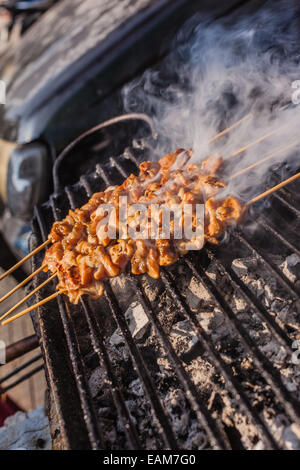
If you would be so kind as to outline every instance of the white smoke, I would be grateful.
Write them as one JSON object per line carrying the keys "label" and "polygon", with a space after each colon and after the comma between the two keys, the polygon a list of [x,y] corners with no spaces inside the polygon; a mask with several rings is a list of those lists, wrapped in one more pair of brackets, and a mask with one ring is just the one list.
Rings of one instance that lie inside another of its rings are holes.
{"label": "white smoke", "polygon": [[[156,150],[161,156],[178,148],[194,148],[195,160],[199,161],[219,151],[225,160],[240,148],[271,132],[276,131],[269,137],[238,155],[229,159],[225,170],[229,193],[245,198],[258,192],[270,169],[288,163],[288,169],[292,174],[299,166],[300,130],[300,106],[293,104],[299,101],[300,94],[296,80],[300,80],[300,9],[293,1],[272,1],[256,13],[232,21],[218,20],[213,24],[209,18],[195,17],[186,24],[178,35],[173,51],[156,69],[148,70],[139,78],[124,88],[124,103],[127,111],[145,112],[153,117],[159,134],[166,138],[159,140]],[[282,148],[282,152],[248,172],[230,181],[230,176],[240,170],[275,152]],[[209,142],[211,138],[249,113],[253,116],[213,143]]]}

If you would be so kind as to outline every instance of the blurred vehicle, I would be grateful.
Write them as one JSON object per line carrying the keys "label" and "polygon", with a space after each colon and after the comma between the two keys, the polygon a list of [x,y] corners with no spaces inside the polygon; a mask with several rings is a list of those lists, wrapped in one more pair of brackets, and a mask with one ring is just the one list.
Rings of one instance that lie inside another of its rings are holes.
{"label": "blurred vehicle", "polygon": [[[51,7],[60,0],[25,0],[21,1],[13,0],[0,0],[0,63],[7,50],[17,47],[23,36],[30,27]],[[19,219],[11,219],[8,211],[3,211],[3,198],[1,198],[0,205],[0,211],[3,213],[0,221],[0,229],[3,233],[3,228],[5,225],[7,234],[8,245],[1,235],[0,238],[0,249],[1,253],[0,262],[3,267],[9,264],[14,256],[18,257],[28,250],[28,238],[30,234],[30,230],[29,226]],[[12,150],[13,143],[6,144],[3,140],[0,146],[0,168],[6,175],[8,160],[7,149]],[[0,105],[5,105],[6,97],[4,94],[6,90],[6,83],[1,79],[0,86],[0,90],[1,94]],[[6,182],[2,174],[0,177],[0,193],[5,192]],[[13,251],[10,253],[9,245]]]}
{"label": "blurred vehicle", "polygon": [[[63,185],[74,183],[97,162],[95,158],[100,158],[111,145],[125,146],[129,144],[127,131],[123,140],[113,132],[106,131],[99,140],[102,151],[95,156],[88,154],[81,146],[81,152],[72,154],[71,159],[60,165],[58,177],[56,164],[52,178],[54,162],[63,148],[79,135],[93,126],[123,112],[121,88],[146,68],[156,63],[170,48],[175,33],[183,22],[201,7],[201,11],[224,9],[223,3],[216,0],[197,0],[193,2],[186,0],[125,0],[61,0],[49,9],[53,2],[33,1],[5,1],[6,10],[16,19],[24,14],[43,14],[25,32],[20,40],[14,42],[0,57],[0,79],[6,84],[6,104],[0,106],[0,190],[2,211],[0,229],[6,242],[17,257],[23,256],[28,248],[28,238],[31,232],[30,221],[35,205],[47,199],[53,190],[58,191],[58,178]],[[227,7],[236,4],[238,0],[230,0]]]}
{"label": "blurred vehicle", "polygon": [[17,41],[34,22],[38,20],[42,14],[56,3],[59,0],[25,0],[21,1],[13,0],[0,0],[0,53],[4,52],[6,48],[10,46]]}

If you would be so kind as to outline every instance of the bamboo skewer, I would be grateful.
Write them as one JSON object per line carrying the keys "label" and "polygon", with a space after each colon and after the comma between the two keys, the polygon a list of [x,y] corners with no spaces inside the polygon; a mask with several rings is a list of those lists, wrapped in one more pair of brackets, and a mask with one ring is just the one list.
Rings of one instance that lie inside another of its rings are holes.
{"label": "bamboo skewer", "polygon": [[50,243],[51,243],[49,239],[42,244],[26,256],[12,267],[10,269],[0,276],[0,281],[20,267],[22,264],[33,256],[40,251]]}
{"label": "bamboo skewer", "polygon": [[275,134],[278,130],[282,128],[283,127],[280,127],[275,130],[270,132],[248,144],[242,147],[226,158],[225,161],[233,157],[234,157],[250,148],[258,143],[259,143],[271,136]]}
{"label": "bamboo skewer", "polygon": [[29,276],[24,280],[16,286],[9,292],[3,296],[0,300],[0,304],[1,303],[11,296],[13,294],[27,283],[36,275],[40,273],[44,268],[42,265],[40,268],[39,268],[35,271]]}
{"label": "bamboo skewer", "polygon": [[226,134],[239,125],[243,122],[252,117],[252,115],[253,114],[249,113],[238,121],[229,127],[225,129],[218,134],[209,140],[211,144],[213,142],[222,136]]}
{"label": "bamboo skewer", "polygon": [[54,299],[60,295],[64,292],[64,290],[60,290],[58,291],[32,306],[17,314],[10,318],[6,320],[1,323],[2,325],[3,326],[17,319],[43,305]]}
{"label": "bamboo skewer", "polygon": [[238,176],[239,176],[267,161],[283,152],[284,151],[296,145],[300,142],[299,140],[297,140],[288,145],[284,146],[280,148],[276,151],[270,154],[249,166],[235,173],[230,177],[230,181]]}
{"label": "bamboo skewer", "polygon": [[37,287],[35,289],[22,299],[15,305],[3,315],[1,316],[0,321],[4,320],[7,316],[8,316],[20,306],[29,299],[43,287],[56,277],[57,273],[54,273],[54,274],[41,284]]}
{"label": "bamboo skewer", "polygon": [[298,172],[298,173],[287,179],[277,185],[262,193],[252,199],[246,203],[246,206],[248,206],[262,199],[270,194],[271,194],[279,189],[296,180],[300,177],[300,172]]}

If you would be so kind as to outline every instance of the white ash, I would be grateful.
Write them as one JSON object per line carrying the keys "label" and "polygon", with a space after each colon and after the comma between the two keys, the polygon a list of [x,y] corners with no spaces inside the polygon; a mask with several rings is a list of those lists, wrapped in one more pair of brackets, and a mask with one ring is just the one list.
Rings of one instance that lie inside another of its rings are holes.
{"label": "white ash", "polygon": [[[141,304],[137,303],[138,302],[133,302],[125,312],[125,316],[130,331],[133,337],[137,339],[137,340],[142,339],[146,331],[149,324],[149,320]],[[124,343],[124,339],[119,328],[117,329],[110,338],[110,342],[113,346],[117,346]]]}
{"label": "white ash", "polygon": [[178,354],[181,351],[186,353],[189,352],[192,347],[197,343],[198,339],[194,331],[192,327],[191,329],[190,323],[186,320],[184,320],[175,324],[172,329],[170,333],[170,338],[173,344],[175,343]]}
{"label": "white ash", "polygon": [[299,446],[300,440],[300,426],[295,424],[291,424],[293,425],[287,427],[283,430],[282,437],[282,438],[285,443],[287,450],[300,450],[300,444]]}
{"label": "white ash", "polygon": [[[249,353],[244,349],[234,328],[226,315],[199,280],[180,265],[181,275],[176,278],[177,286],[201,326],[211,339],[214,347],[242,387],[252,406],[265,420],[270,430],[280,441],[282,448],[298,448],[299,442],[297,435],[293,430],[295,423],[278,419],[282,412],[274,397],[272,389],[258,373]],[[179,312],[175,303],[161,285],[160,281],[156,281],[156,288],[152,304],[176,352],[214,418],[218,418],[226,429],[235,428],[241,444],[248,449],[267,449],[250,415],[246,414],[237,398],[227,391],[225,380],[203,348],[192,323]],[[147,354],[145,361],[150,372],[155,388],[166,411],[180,445],[184,449],[210,448],[205,431],[200,425],[174,372],[173,368],[142,307],[137,303],[134,292],[132,296],[126,294],[123,298],[125,316],[131,333],[138,342],[142,355]],[[217,286],[250,337],[279,372],[286,387],[294,394],[300,394],[300,367],[291,363],[291,358],[285,348],[280,345],[269,330],[266,323],[260,319],[255,311],[238,291],[232,290],[232,285],[212,261],[206,269],[207,275]],[[120,384],[132,421],[136,427],[143,447],[150,449],[159,449],[164,447],[156,420],[137,374],[132,364],[127,346],[119,329],[111,330],[115,332],[106,339],[110,359],[120,379]],[[264,266],[252,257],[234,259],[231,266],[241,280],[280,323],[284,317],[290,325],[298,323],[294,303]],[[90,376],[89,382],[92,394],[98,404],[99,419],[111,449],[127,448],[128,444],[122,424],[116,412],[103,371],[98,367]],[[296,258],[277,256],[271,259],[278,267],[294,269]],[[144,290],[153,296],[152,279],[143,281]],[[295,339],[300,330],[294,329]]]}
{"label": "white ash", "polygon": [[238,277],[241,277],[248,274],[248,272],[249,268],[256,269],[257,267],[257,259],[253,257],[248,258],[236,259],[232,261],[232,267],[233,269],[236,273]]}
{"label": "white ash", "polygon": [[[263,353],[281,373],[283,382],[291,392],[297,392],[300,388],[300,373],[296,365],[292,364],[289,352],[284,347],[280,345],[269,330],[265,322],[260,319],[255,312],[238,292],[227,293],[223,277],[215,266],[211,263],[206,274],[222,288],[222,293],[242,323],[247,332],[255,341]],[[286,321],[291,325],[298,325],[297,308],[278,282],[268,270],[253,257],[234,259],[232,266],[237,275],[274,317],[277,316],[279,322]],[[201,283],[192,278],[189,285],[189,289],[186,293],[186,300],[191,308],[197,308],[197,317],[204,330],[209,333],[215,344],[219,349],[222,358],[235,369],[232,350],[227,353],[226,348],[237,337],[236,333],[221,310],[217,307],[211,308],[212,301]],[[248,448],[264,447],[255,427],[244,414],[237,411],[238,404],[235,403],[232,408],[233,424],[239,431],[242,437],[243,444]],[[208,366],[209,362],[204,361],[202,356],[189,364],[188,368],[191,373],[193,380],[201,389],[205,388],[205,384],[211,387],[211,382],[215,376],[216,372],[213,367]],[[291,255],[285,259],[281,256],[272,256],[272,262],[281,268],[289,269],[294,273],[299,261],[297,256]],[[269,392],[270,388],[263,384],[255,386],[249,379],[249,391],[254,401],[258,403],[265,399],[264,394]],[[245,351],[237,344],[236,349],[240,364],[236,364],[248,372],[250,377],[253,372],[253,364]],[[184,342],[178,335],[177,342],[177,350],[184,356],[183,346]],[[268,413],[270,425],[274,422],[275,410]],[[168,362],[165,358],[160,360],[160,364],[167,370]],[[223,408],[223,418],[229,414],[229,404]],[[288,423],[281,431],[284,435],[284,429],[288,429],[294,423]],[[187,350],[191,347],[190,341],[185,340]],[[299,337],[299,330],[295,330],[295,338]],[[221,389],[223,400],[227,392]],[[232,404],[236,401],[232,397],[228,403]],[[193,330],[189,334],[193,339]],[[176,330],[176,324],[171,331]],[[267,411],[269,405],[265,405]]]}
{"label": "white ash", "polygon": [[300,427],[294,423],[290,425],[285,416],[279,413],[274,419],[270,420],[268,416],[266,418],[267,422],[268,420],[273,437],[281,443],[281,447],[286,450],[300,450]]}
{"label": "white ash", "polygon": [[[270,271],[264,265],[260,265],[250,257],[250,258],[237,259],[232,262],[232,268],[241,279],[245,285],[247,285],[254,294],[274,317],[284,324],[298,324],[299,305],[295,304],[292,299],[288,297],[285,291]],[[272,262],[277,265],[290,280],[295,278],[290,276],[295,276],[296,269],[299,264],[297,255],[291,255],[286,258],[276,255],[271,256]],[[239,299],[242,297],[236,294],[234,299]]]}
{"label": "white ash", "polygon": [[45,416],[43,408],[41,407],[28,414],[22,412],[18,412],[5,420],[4,425],[0,430],[0,450],[51,450],[51,441],[49,425],[47,417]]}
{"label": "white ash", "polygon": [[113,334],[110,339],[110,342],[112,346],[117,346],[123,344],[124,344],[124,339],[119,328],[113,333]]}
{"label": "white ash", "polygon": [[110,283],[113,290],[120,305],[122,309],[125,309],[127,304],[132,301],[133,298],[134,300],[135,294],[128,280],[124,274],[119,275],[121,276],[117,276],[113,278],[111,278]]}
{"label": "white ash", "polygon": [[125,318],[127,319],[131,333],[136,339],[141,339],[143,336],[149,323],[149,320],[141,304],[135,302],[128,308],[125,314]]}
{"label": "white ash", "polygon": [[179,389],[170,389],[169,391],[163,400],[165,407],[169,410],[172,427],[179,439],[179,441],[183,449],[195,449],[200,450],[206,447],[208,443],[206,435],[204,431],[198,423],[196,419],[191,419],[191,413],[190,408],[187,404],[186,398],[184,392]]}
{"label": "white ash", "polygon": [[300,279],[300,258],[297,254],[293,254],[289,256],[288,256],[285,260],[280,266],[283,272],[289,280],[293,283]]}
{"label": "white ash", "polygon": [[[251,421],[245,414],[240,411],[239,407],[239,403],[236,402],[236,400],[231,400],[228,395],[224,390],[221,395],[225,405],[222,411],[222,422],[226,424],[227,427],[237,429],[240,433],[241,437],[241,441],[244,447],[248,449],[253,449],[258,438],[257,431],[255,427],[251,422]],[[264,444],[261,442],[262,448],[264,448]]]}
{"label": "white ash", "polygon": [[186,292],[186,298],[187,302],[191,309],[196,309],[197,310],[203,301],[210,301],[211,299],[209,293],[201,283],[200,285],[194,277],[193,276]]}
{"label": "white ash", "polygon": [[292,392],[296,392],[298,400],[300,400],[300,390],[299,386],[300,380],[300,373],[299,364],[298,367],[294,365],[289,362],[286,367],[282,368],[281,370],[281,374],[283,382],[288,390]]}
{"label": "white ash", "polygon": [[96,397],[99,392],[99,391],[103,385],[104,379],[104,372],[102,368],[98,366],[92,373],[89,379],[88,383],[91,393],[92,397]]}

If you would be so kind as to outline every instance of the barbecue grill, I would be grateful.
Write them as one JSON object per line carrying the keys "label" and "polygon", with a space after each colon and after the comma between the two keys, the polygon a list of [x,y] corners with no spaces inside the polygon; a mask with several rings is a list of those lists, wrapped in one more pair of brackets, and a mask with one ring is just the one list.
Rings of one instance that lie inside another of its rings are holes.
{"label": "barbecue grill", "polygon": [[[299,282],[295,273],[299,266],[300,193],[295,182],[270,197],[259,208],[254,207],[241,228],[235,230],[218,246],[206,246],[201,252],[193,251],[174,265],[163,269],[159,280],[127,274],[106,283],[105,294],[100,300],[83,299],[77,307],[71,304],[62,296],[37,309],[34,318],[44,357],[46,374],[52,402],[50,417],[54,439],[60,438],[62,447],[69,449],[261,449],[297,448],[299,444],[299,367],[294,342],[299,336]],[[131,172],[136,173],[140,162],[151,158],[149,146],[146,139],[135,143],[118,156],[109,157],[91,173],[82,176],[77,184],[65,187],[60,186],[47,203],[35,209],[32,250],[46,239],[54,221],[63,218],[68,211],[86,203],[93,193],[122,182]],[[54,292],[55,285],[51,283],[38,292],[35,302]],[[40,252],[33,259],[33,270],[40,266],[43,256]],[[35,278],[35,288],[47,278],[41,273]],[[273,173],[274,182],[280,177]]]}
{"label": "barbecue grill", "polygon": [[[48,412],[54,448],[75,449],[300,449],[299,338],[300,252],[299,248],[300,210],[299,184],[294,182],[250,208],[242,226],[227,233],[219,245],[207,245],[199,252],[193,251],[168,268],[162,268],[159,280],[127,273],[106,282],[104,296],[98,300],[83,298],[78,305],[71,305],[63,295],[35,310],[32,317],[43,355],[49,392]],[[243,14],[259,6],[262,2],[226,2],[226,8],[218,2],[155,1],[132,2],[132,17],[123,22],[124,11],[118,9],[120,2],[114,2],[109,14],[113,21],[105,38],[99,38],[94,29],[103,30],[91,15],[86,15],[83,30],[79,26],[81,2],[77,1],[76,23],[71,22],[63,39],[52,38],[49,46],[54,55],[45,49],[43,58],[39,58],[40,71],[35,59],[31,62],[21,48],[17,50],[18,76],[22,56],[29,64],[30,74],[24,63],[25,78],[16,80],[16,90],[12,89],[8,102],[14,112],[8,113],[4,138],[25,143],[21,153],[37,141],[50,159],[83,131],[124,111],[122,89],[147,67],[155,65],[168,52],[174,31],[196,11],[211,12],[211,23],[219,16],[237,12]],[[32,224],[31,251],[40,246],[47,238],[54,221],[64,218],[69,211],[86,203],[93,193],[120,183],[132,173],[137,174],[140,161],[153,160],[153,138],[145,137],[145,129],[131,122],[122,128],[112,126],[101,131],[101,138],[92,134],[79,145],[58,157],[54,164],[54,193],[47,202],[36,207]],[[54,14],[46,29],[44,23],[24,44],[24,51],[30,50],[38,31],[49,35],[58,18]],[[289,169],[283,165],[264,183],[268,189],[289,176]],[[54,293],[56,283],[52,281],[39,290],[31,300],[32,305]],[[79,28],[79,38],[87,36],[86,47],[91,49],[81,51],[79,40],[69,42],[68,35],[75,25]],[[44,253],[40,252],[32,257],[32,271],[40,267]],[[58,17],[67,18],[71,2],[61,3]],[[32,287],[36,288],[49,277],[41,271],[34,279]],[[24,201],[22,193],[12,193],[12,203]],[[38,82],[37,93],[27,101],[28,89],[32,90]],[[75,50],[82,53],[75,63],[69,63]],[[235,119],[220,115],[220,126]],[[57,77],[53,63],[65,64]],[[41,81],[45,67],[50,74],[49,81]],[[32,209],[32,202],[42,199],[30,197],[28,211]],[[67,44],[68,54],[56,44]],[[99,9],[99,22],[106,19]]]}

